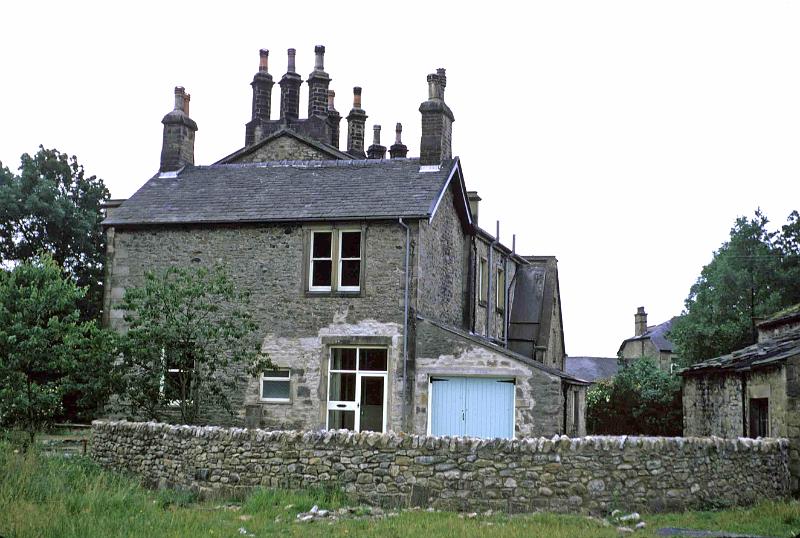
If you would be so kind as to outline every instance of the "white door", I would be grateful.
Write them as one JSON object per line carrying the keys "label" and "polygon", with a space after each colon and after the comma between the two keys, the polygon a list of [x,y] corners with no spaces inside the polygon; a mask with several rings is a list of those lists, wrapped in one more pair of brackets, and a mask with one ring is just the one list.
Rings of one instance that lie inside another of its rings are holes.
{"label": "white door", "polygon": [[336,347],[331,349],[328,378],[327,429],[346,429],[356,431],[386,432],[387,370],[387,350],[383,348],[355,347]]}

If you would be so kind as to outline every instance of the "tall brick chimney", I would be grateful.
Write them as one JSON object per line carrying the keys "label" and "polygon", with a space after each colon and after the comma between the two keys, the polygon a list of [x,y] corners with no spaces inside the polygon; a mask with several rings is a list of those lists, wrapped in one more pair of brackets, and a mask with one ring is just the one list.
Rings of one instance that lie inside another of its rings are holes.
{"label": "tall brick chimney", "polygon": [[361,107],[361,97],[362,87],[354,87],[353,92],[354,96],[353,101],[353,106],[347,118],[348,124],[348,136],[347,153],[362,159],[367,157],[364,151],[364,134],[366,120],[368,116]]}
{"label": "tall brick chimney", "polygon": [[269,52],[266,48],[259,51],[260,58],[258,71],[255,75],[251,84],[253,90],[252,109],[252,115],[251,122],[247,124],[245,145],[248,146],[262,139],[260,126],[262,122],[266,122],[270,120],[271,112],[271,95],[274,84],[273,78],[268,72],[268,60]]}
{"label": "tall brick chimney", "polygon": [[174,109],[163,117],[162,122],[164,126],[161,157],[159,172],[175,171],[185,166],[194,164],[194,147],[195,133],[198,129],[197,125],[189,116],[189,107],[190,95],[186,93],[184,87],[178,86],[175,90],[175,102]]}
{"label": "tall brick chimney", "polygon": [[386,154],[386,147],[380,144],[380,139],[381,125],[373,125],[373,143],[368,149],[368,159],[384,159]]}
{"label": "tall brick chimney", "polygon": [[280,119],[286,121],[298,120],[299,115],[299,105],[300,87],[302,83],[302,79],[295,71],[295,59],[296,51],[293,47],[288,50],[288,65],[287,72],[282,78],[279,83],[281,88]]}
{"label": "tall brick chimney", "polygon": [[444,101],[444,92],[446,85],[445,69],[439,68],[436,74],[428,74],[429,95],[428,100],[422,103],[419,108],[422,118],[422,132],[420,146],[420,165],[439,165],[441,161],[452,157],[451,145],[453,114]]}
{"label": "tall brick chimney", "polygon": [[326,117],[328,109],[328,88],[331,81],[330,77],[324,70],[324,59],[325,47],[320,45],[315,47],[315,63],[314,68],[307,81],[309,89],[308,112],[308,117],[317,116]]}
{"label": "tall brick chimney", "polygon": [[646,314],[645,309],[642,305],[640,308],[639,306],[635,315],[635,336],[640,336],[644,334],[647,330],[647,312]]}
{"label": "tall brick chimney", "polygon": [[330,142],[335,148],[339,149],[340,129],[340,125],[341,117],[338,111],[337,112],[334,105],[335,95],[334,90],[327,90],[327,96],[328,100],[327,105],[327,121],[330,132]]}
{"label": "tall brick chimney", "polygon": [[389,148],[390,155],[392,159],[399,158],[404,158],[407,156],[408,150],[407,146],[403,144],[401,139],[402,133],[402,124],[397,122],[396,127],[396,132],[395,143]]}

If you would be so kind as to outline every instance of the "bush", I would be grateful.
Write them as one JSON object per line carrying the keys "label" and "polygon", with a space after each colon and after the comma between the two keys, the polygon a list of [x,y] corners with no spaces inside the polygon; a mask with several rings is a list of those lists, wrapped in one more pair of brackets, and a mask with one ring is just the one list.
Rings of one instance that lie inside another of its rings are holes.
{"label": "bush", "polygon": [[681,382],[678,376],[664,372],[658,368],[652,359],[646,357],[632,361],[624,361],[620,358],[620,370],[616,377],[611,380],[598,383],[589,389],[587,395],[587,433],[614,435],[632,434],[670,436],[682,435],[682,411]]}

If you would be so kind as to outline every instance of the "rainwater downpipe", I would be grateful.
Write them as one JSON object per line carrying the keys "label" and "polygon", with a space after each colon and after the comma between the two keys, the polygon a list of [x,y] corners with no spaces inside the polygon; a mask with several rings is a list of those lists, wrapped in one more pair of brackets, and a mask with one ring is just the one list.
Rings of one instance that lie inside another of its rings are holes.
{"label": "rainwater downpipe", "polygon": [[403,421],[407,420],[407,400],[409,395],[407,388],[407,373],[408,351],[408,326],[409,304],[409,274],[410,228],[406,225],[401,216],[398,220],[400,225],[405,229],[406,234],[405,257],[405,272],[404,295],[404,313],[403,336],[403,384],[402,413]]}
{"label": "rainwater downpipe", "polygon": [[495,317],[496,303],[496,299],[494,302],[494,308],[493,305],[493,253],[494,245],[496,245],[499,240],[499,219],[496,223],[496,234],[488,249],[487,276],[488,283],[487,288],[486,314],[485,331],[485,336],[488,340],[490,337],[490,321]]}

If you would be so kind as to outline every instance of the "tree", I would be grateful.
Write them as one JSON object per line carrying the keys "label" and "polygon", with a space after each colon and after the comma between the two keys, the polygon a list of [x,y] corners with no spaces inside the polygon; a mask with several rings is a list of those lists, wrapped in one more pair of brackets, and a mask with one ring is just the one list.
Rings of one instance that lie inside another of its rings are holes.
{"label": "tree", "polygon": [[40,258],[21,263],[12,270],[0,272],[0,424],[22,428],[27,431],[32,443],[35,433],[61,415],[63,395],[72,390],[80,390],[84,406],[99,405],[108,397],[111,389],[110,371],[113,354],[113,335],[97,327],[95,321],[81,321],[78,304],[86,292],[70,279],[63,276],[60,267],[48,254]]}
{"label": "tree", "polygon": [[767,230],[768,218],[757,210],[753,218],[738,217],[730,233],[730,239],[715,252],[712,261],[704,267],[685,302],[685,312],[673,323],[669,338],[676,344],[678,357],[687,365],[727,353],[754,343],[757,337],[756,325],[758,321],[800,300],[800,275],[797,239],[800,228],[796,211],[789,218],[789,222],[779,233]]}
{"label": "tree", "polygon": [[587,430],[592,434],[605,434],[682,435],[682,407],[680,378],[659,369],[653,359],[645,357],[631,361],[620,360],[620,368],[618,373],[613,379],[595,384],[587,392]]}
{"label": "tree", "polygon": [[126,290],[122,305],[129,328],[121,343],[123,375],[123,402],[134,413],[143,412],[149,419],[162,420],[169,415],[169,408],[178,409],[182,423],[193,424],[200,420],[203,409],[209,406],[218,406],[232,413],[229,394],[238,388],[238,380],[232,370],[243,370],[252,376],[272,367],[268,357],[259,354],[254,336],[255,326],[247,309],[248,294],[238,291],[222,267],[211,270],[204,268],[189,269],[173,267],[159,273],[150,272],[145,275],[143,286]]}
{"label": "tree", "polygon": [[15,175],[0,164],[0,260],[6,265],[30,260],[42,252],[48,252],[66,274],[72,277],[79,287],[87,287],[87,292],[80,300],[82,319],[97,319],[102,308],[102,283],[105,252],[104,238],[100,224],[103,218],[100,204],[109,198],[109,192],[102,180],[94,176],[86,177],[83,166],[79,165],[75,156],[70,157],[54,149],[44,149],[41,145],[34,157],[24,153],[21,158],[20,175]]}

